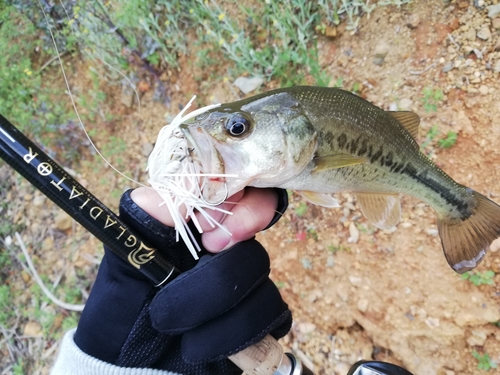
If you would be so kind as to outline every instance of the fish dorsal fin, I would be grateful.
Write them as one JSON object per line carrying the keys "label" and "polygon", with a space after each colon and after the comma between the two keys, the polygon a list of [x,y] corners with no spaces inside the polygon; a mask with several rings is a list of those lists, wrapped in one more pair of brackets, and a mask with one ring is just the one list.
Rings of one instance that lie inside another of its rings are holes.
{"label": "fish dorsal fin", "polygon": [[333,155],[329,155],[313,159],[315,163],[315,168],[312,172],[320,172],[328,170],[341,168],[355,165],[367,162],[367,159],[352,155],[348,154],[337,154]]}
{"label": "fish dorsal fin", "polygon": [[388,111],[387,113],[396,119],[411,135],[415,139],[417,139],[419,132],[420,117],[416,113],[409,111]]}
{"label": "fish dorsal fin", "polygon": [[321,193],[310,191],[302,190],[304,191],[296,191],[303,197],[308,201],[316,205],[319,205],[324,207],[333,208],[337,208],[341,206],[336,199],[329,194]]}
{"label": "fish dorsal fin", "polygon": [[357,197],[357,201],[363,214],[371,224],[380,229],[390,229],[399,223],[401,214],[399,195],[395,194],[385,194],[363,193],[356,193]]}

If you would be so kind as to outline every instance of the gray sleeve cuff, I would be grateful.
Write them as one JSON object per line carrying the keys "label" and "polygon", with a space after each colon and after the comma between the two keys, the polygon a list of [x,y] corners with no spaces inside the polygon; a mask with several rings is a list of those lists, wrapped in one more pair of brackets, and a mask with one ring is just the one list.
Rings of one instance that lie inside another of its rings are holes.
{"label": "gray sleeve cuff", "polygon": [[50,375],[182,375],[180,374],[166,371],[151,369],[127,368],[119,367],[102,361],[90,356],[79,349],[73,339],[76,329],[67,332],[64,337],[59,352],[58,357],[51,371]]}

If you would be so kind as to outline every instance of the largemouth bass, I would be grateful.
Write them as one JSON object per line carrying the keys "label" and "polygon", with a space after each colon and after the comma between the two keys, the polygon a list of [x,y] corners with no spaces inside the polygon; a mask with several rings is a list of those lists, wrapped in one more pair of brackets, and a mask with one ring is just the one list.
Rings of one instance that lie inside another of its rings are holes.
{"label": "largemouth bass", "polygon": [[277,187],[295,190],[313,203],[328,207],[339,206],[330,194],[341,191],[354,192],[362,212],[369,222],[379,228],[385,229],[395,226],[400,220],[399,192],[417,198],[433,207],[437,214],[438,228],[445,256],[450,266],[459,274],[473,269],[483,258],[492,241],[500,236],[500,206],[481,194],[456,182],[422,153],[415,139],[418,133],[420,117],[411,111],[393,112],[385,111],[352,93],[336,88],[304,87],[291,87],[272,91],[221,106],[201,114],[180,126],[191,148],[191,156],[202,165],[203,173],[237,175],[236,179],[207,178],[204,183],[204,199],[217,202],[247,186],[262,187]]}

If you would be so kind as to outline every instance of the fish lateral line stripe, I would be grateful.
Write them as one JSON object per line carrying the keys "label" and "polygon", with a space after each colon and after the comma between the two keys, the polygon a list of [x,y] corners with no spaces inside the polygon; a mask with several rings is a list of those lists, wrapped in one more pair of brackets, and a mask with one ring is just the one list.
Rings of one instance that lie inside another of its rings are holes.
{"label": "fish lateral line stripe", "polygon": [[429,188],[433,191],[439,194],[445,201],[453,206],[462,214],[464,219],[469,217],[473,214],[469,208],[468,204],[464,203],[453,194],[450,189],[446,188],[438,182],[434,180],[428,178],[418,173],[416,168],[410,163],[407,163],[403,170],[400,172],[406,174],[415,180]]}

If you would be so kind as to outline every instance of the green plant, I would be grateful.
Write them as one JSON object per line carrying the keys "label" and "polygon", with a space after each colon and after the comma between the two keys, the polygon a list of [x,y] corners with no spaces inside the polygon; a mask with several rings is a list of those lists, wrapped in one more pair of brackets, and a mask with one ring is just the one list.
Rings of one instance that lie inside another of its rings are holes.
{"label": "green plant", "polygon": [[334,254],[340,251],[350,252],[351,251],[350,248],[342,246],[343,245],[336,246],[332,245],[328,245],[327,249]]}
{"label": "green plant", "polygon": [[491,285],[495,284],[493,279],[495,275],[495,272],[491,270],[488,270],[484,272],[483,273],[471,271],[465,273],[460,276],[464,280],[468,280],[473,284],[476,286],[485,285]]}
{"label": "green plant", "polygon": [[395,5],[399,7],[402,5],[411,3],[411,0],[379,0],[378,2],[374,3],[369,0],[318,0],[318,7],[324,16],[330,24],[339,25],[342,19],[346,19],[347,25],[346,29],[355,32],[358,28],[360,19],[363,14],[369,14],[378,6]]}
{"label": "green plant", "polygon": [[294,0],[287,2],[266,1],[266,7],[240,7],[242,19],[236,19],[232,17],[214,1],[207,1],[197,0],[190,10],[190,14],[194,20],[204,28],[204,32],[199,34],[212,49],[220,51],[235,64],[237,75],[245,72],[262,76],[268,79],[275,78],[279,79],[284,86],[302,83],[306,72],[315,78],[317,85],[328,85],[328,78],[319,65],[315,43],[314,26],[318,20],[314,2],[302,0]]}
{"label": "green plant", "polygon": [[[445,137],[437,141],[437,145],[441,148],[449,148],[455,145],[457,140],[458,134],[455,132],[449,131]],[[439,129],[437,125],[433,125],[429,130],[424,141],[421,146],[421,150],[423,150],[430,145],[439,134]]]}
{"label": "green plant", "polygon": [[367,225],[360,223],[355,223],[356,226],[361,233],[363,233],[371,235],[376,231],[376,228],[371,225]]}
{"label": "green plant", "polygon": [[423,98],[420,98],[424,108],[427,113],[432,112],[436,112],[437,110],[437,106],[444,96],[443,91],[440,89],[434,89],[430,87],[426,87],[422,90]]}
{"label": "green plant", "polygon": [[439,134],[439,130],[437,125],[433,125],[429,130],[424,141],[421,146],[421,150],[423,150],[428,146],[431,144],[435,137]]}
{"label": "green plant", "polygon": [[302,202],[301,201],[296,209],[295,207],[295,212],[298,217],[301,217],[305,216],[306,212],[307,212],[308,206],[306,203]]}
{"label": "green plant", "polygon": [[354,93],[360,93],[361,89],[361,83],[357,82],[355,82],[352,87],[351,91]]}
{"label": "green plant", "polygon": [[63,321],[61,326],[62,332],[65,332],[77,326],[79,318],[79,314],[75,313],[76,312],[71,312],[69,316],[65,317]]}
{"label": "green plant", "polygon": [[104,156],[117,168],[121,171],[127,172],[127,166],[123,157],[126,157],[127,153],[127,143],[121,138],[113,135],[108,137],[107,142],[101,146],[101,151]]}
{"label": "green plant", "polygon": [[9,325],[9,321],[14,315],[12,308],[12,296],[10,288],[8,285],[0,285],[0,326],[5,326]]}
{"label": "green plant", "polygon": [[307,231],[307,237],[312,239],[317,242],[319,238],[318,237],[318,233],[316,229],[312,228],[308,228]]}
{"label": "green plant", "polygon": [[449,148],[456,144],[457,137],[457,133],[455,132],[449,131],[447,134],[446,138],[444,138],[438,141],[438,145],[442,148]]}
{"label": "green plant", "polygon": [[477,367],[479,370],[483,370],[488,371],[491,369],[496,369],[497,367],[497,363],[493,362],[489,355],[486,353],[483,355],[479,354],[475,349],[472,353],[473,357],[478,361]]}
{"label": "green plant", "polygon": [[281,281],[275,281],[275,285],[276,285],[278,289],[283,289],[285,286],[285,282]]}
{"label": "green plant", "polygon": [[19,358],[17,362],[12,366],[12,374],[15,375],[25,375],[25,366],[24,366],[22,358]]}
{"label": "green plant", "polygon": [[[56,78],[51,76],[51,72],[45,69],[46,64],[54,58],[54,53],[49,47],[47,37],[44,32],[40,29],[40,25],[46,25],[42,19],[33,15],[33,5],[17,1],[12,2],[17,6],[6,6],[0,10],[0,49],[9,53],[0,54],[0,113],[11,121],[30,137],[50,150],[58,149],[77,150],[74,140],[60,135],[71,134],[75,124],[71,120],[73,113],[68,106],[67,96],[52,84]],[[62,152],[57,156],[62,160],[70,159],[72,155]],[[61,95],[65,100],[60,99]]]}
{"label": "green plant", "polygon": [[337,88],[342,88],[343,86],[343,78],[339,77],[335,82],[333,86]]}

